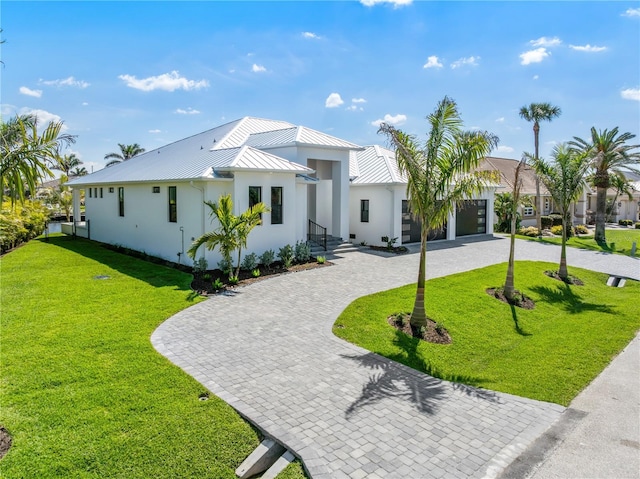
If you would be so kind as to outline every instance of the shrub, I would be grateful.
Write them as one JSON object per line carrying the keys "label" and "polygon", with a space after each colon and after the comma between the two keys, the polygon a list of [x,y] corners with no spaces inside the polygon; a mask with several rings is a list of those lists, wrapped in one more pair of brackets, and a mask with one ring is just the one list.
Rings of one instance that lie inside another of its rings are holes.
{"label": "shrub", "polygon": [[546,216],[541,216],[541,225],[542,229],[548,229],[552,227],[554,225],[553,220],[550,216],[548,216],[544,215]]}
{"label": "shrub", "polygon": [[270,249],[261,254],[260,257],[260,264],[266,268],[269,269],[275,260],[275,252]]}
{"label": "shrub", "polygon": [[560,236],[562,235],[562,231],[563,229],[561,225],[551,226],[551,233],[555,235]]}
{"label": "shrub", "polygon": [[17,204],[13,207],[7,202],[3,203],[0,213],[0,251],[4,252],[36,237],[43,233],[49,217],[49,212],[45,206],[39,201],[25,201],[25,204]]}
{"label": "shrub", "polygon": [[518,232],[518,234],[530,237],[537,237],[539,232],[538,233],[538,228],[533,226],[529,226],[531,227],[521,228]]}
{"label": "shrub", "polygon": [[251,253],[244,256],[241,266],[241,268],[244,270],[252,271],[257,267],[258,263],[258,258],[256,254],[255,253]]}
{"label": "shrub", "polygon": [[194,261],[193,266],[193,270],[194,274],[198,275],[203,273],[207,270],[208,266],[208,264],[207,260],[203,257],[196,260]]}
{"label": "shrub", "polygon": [[239,278],[236,276],[230,276],[229,279],[229,284],[232,285],[237,285],[239,281]]}
{"label": "shrub", "polygon": [[621,226],[631,226],[633,225],[633,221],[631,220],[619,220],[618,223]]}
{"label": "shrub", "polygon": [[635,229],[640,229],[640,222],[636,222],[635,225]]}
{"label": "shrub", "polygon": [[213,289],[217,291],[223,288],[224,286],[224,285],[220,278],[216,278],[213,282],[212,285]]}
{"label": "shrub", "polygon": [[231,271],[231,266],[230,262],[224,259],[221,259],[217,264],[218,268],[226,275],[227,274]]}
{"label": "shrub", "polygon": [[295,256],[294,249],[291,245],[288,244],[283,247],[279,249],[278,257],[282,262],[284,267],[287,269],[292,265]]}
{"label": "shrub", "polygon": [[586,225],[584,225],[580,224],[582,225],[577,225],[575,226],[575,230],[577,234],[588,234],[589,232],[589,230]]}
{"label": "shrub", "polygon": [[307,242],[300,241],[296,242],[295,249],[295,260],[300,263],[304,263],[308,262],[311,256],[311,251],[310,246]]}
{"label": "shrub", "polygon": [[203,275],[203,279],[206,281],[210,281],[211,279],[211,275],[207,273]]}
{"label": "shrub", "polygon": [[552,221],[552,226],[561,226],[562,224],[562,215],[556,213],[552,213],[549,215],[549,219],[550,217]]}
{"label": "shrub", "polygon": [[254,270],[253,268],[251,272],[252,276],[252,277],[257,278],[261,275],[260,269],[256,268]]}
{"label": "shrub", "polygon": [[[316,259],[317,263],[320,264],[324,264],[326,261],[326,257],[322,256],[318,256]],[[639,224],[640,226],[640,223]]]}

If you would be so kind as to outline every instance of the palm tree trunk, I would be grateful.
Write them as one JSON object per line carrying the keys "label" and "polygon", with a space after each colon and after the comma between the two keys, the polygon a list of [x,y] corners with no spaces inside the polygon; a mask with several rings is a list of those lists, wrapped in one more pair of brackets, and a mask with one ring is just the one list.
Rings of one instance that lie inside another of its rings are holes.
{"label": "palm tree trunk", "polygon": [[605,244],[606,242],[605,232],[606,212],[606,195],[607,189],[603,187],[597,186],[596,213],[596,220],[595,241],[599,244]]}
{"label": "palm tree trunk", "polygon": [[562,235],[561,256],[558,274],[564,281],[568,278],[568,273],[566,255],[566,249],[567,233],[566,229],[567,225],[566,214],[562,221]]}
{"label": "palm tree trunk", "polygon": [[415,302],[411,316],[410,323],[415,328],[419,328],[427,325],[427,321],[424,298],[425,288],[426,264],[427,234],[426,228],[423,223],[421,235],[420,261]]}
{"label": "palm tree trunk", "polygon": [[511,226],[510,245],[510,250],[508,266],[505,282],[504,289],[504,294],[507,299],[511,301],[515,295],[514,267],[515,251],[515,237],[516,215],[512,214]]}
{"label": "palm tree trunk", "polygon": [[[535,209],[536,213],[536,223],[538,231],[538,236],[541,237],[542,235],[541,214],[542,206],[542,201],[540,193],[540,183],[538,175],[536,173],[536,205]],[[536,121],[533,126],[534,136],[534,153],[536,162],[539,158],[539,132],[540,128],[538,122]]]}

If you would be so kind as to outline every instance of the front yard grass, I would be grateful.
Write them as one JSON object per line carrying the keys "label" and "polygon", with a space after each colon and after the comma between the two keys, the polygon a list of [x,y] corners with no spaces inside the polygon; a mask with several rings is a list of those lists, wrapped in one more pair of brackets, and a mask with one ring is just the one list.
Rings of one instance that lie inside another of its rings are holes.
{"label": "front yard grass", "polygon": [[[1,258],[1,299],[0,422],[12,435],[13,445],[1,462],[2,478],[49,477],[151,478],[202,477],[235,478],[234,470],[259,443],[259,434],[228,405],[213,395],[206,401],[200,401],[199,396],[205,388],[154,350],[149,337],[162,321],[199,300],[189,289],[190,275],[110,251],[92,242],[54,235],[49,242],[36,240]],[[288,477],[303,478],[299,463],[288,470]]]}
{"label": "front yard grass", "polygon": [[505,281],[506,263],[428,281],[425,292],[427,315],[447,328],[453,339],[451,345],[440,345],[423,342],[398,331],[387,323],[387,317],[395,313],[411,311],[415,294],[414,284],[360,298],[347,307],[333,325],[334,334],[364,348],[439,378],[526,397],[566,405],[603,370],[606,365],[628,344],[640,327],[640,283],[628,280],[624,288],[606,287],[607,275],[569,266],[569,272],[586,282],[584,286],[569,286],[545,275],[543,271],[557,269],[557,263],[516,262],[516,287],[536,302],[534,310],[525,310],[509,306],[488,295],[485,290],[490,287],[501,286]]}
{"label": "front yard grass", "polygon": [[[606,229],[606,245],[599,245],[594,239],[593,235],[589,236],[575,236],[568,239],[567,246],[597,251],[601,251],[620,254],[630,256],[633,242],[636,242],[637,248],[640,249],[640,229]],[[561,237],[549,237],[535,238],[519,235],[517,235],[518,238],[533,241],[561,245]],[[636,256],[640,256],[640,251],[636,251]]]}

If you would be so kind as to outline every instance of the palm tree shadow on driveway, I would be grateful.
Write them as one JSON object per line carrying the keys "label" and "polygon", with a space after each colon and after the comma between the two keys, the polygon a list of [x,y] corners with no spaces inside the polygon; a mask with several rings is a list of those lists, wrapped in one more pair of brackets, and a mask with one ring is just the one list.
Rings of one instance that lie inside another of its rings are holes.
{"label": "palm tree shadow on driveway", "polygon": [[[447,400],[452,390],[478,399],[499,402],[499,398],[495,392],[475,387],[484,381],[480,378],[475,378],[459,375],[442,375],[416,352],[420,341],[396,330],[396,343],[404,352],[387,359],[373,352],[362,354],[342,355],[342,357],[355,361],[362,366],[372,370],[367,382],[363,385],[361,395],[345,410],[345,418],[349,419],[366,407],[387,399],[399,399],[411,402],[420,413],[431,415],[435,413],[439,402]],[[449,383],[435,377],[434,375],[442,377]]]}

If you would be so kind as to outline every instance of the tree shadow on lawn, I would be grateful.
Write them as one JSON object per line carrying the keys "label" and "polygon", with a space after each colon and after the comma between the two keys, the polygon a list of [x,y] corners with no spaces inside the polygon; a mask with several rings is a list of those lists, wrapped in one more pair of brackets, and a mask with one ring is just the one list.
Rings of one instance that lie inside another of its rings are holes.
{"label": "tree shadow on lawn", "polygon": [[571,314],[578,314],[583,312],[592,311],[609,314],[615,314],[615,310],[611,306],[604,304],[598,304],[585,302],[577,295],[573,291],[570,285],[562,283],[554,287],[542,286],[536,286],[531,288],[532,291],[541,296],[542,300],[549,303],[561,306],[566,311]]}
{"label": "tree shadow on lawn", "polygon": [[[174,286],[176,290],[190,291],[190,275],[183,280],[180,276],[189,274],[167,266],[157,264],[110,250],[98,242],[81,238],[75,238],[65,235],[42,237],[35,240],[59,247],[93,260],[125,275],[145,282],[154,287]],[[199,295],[194,292],[188,296],[191,301]]]}
{"label": "tree shadow on lawn", "polygon": [[356,414],[360,409],[388,398],[396,398],[411,401],[419,412],[426,414],[435,414],[438,402],[448,399],[447,386],[442,379],[450,382],[453,389],[468,396],[497,403],[499,399],[495,392],[473,387],[482,383],[483,379],[460,375],[442,373],[418,355],[417,350],[420,339],[410,337],[400,331],[395,331],[396,337],[394,343],[400,347],[406,354],[393,355],[386,358],[372,352],[361,355],[341,355],[346,358],[357,362],[361,365],[376,371],[363,386],[361,395],[345,410],[345,417],[348,419]]}
{"label": "tree shadow on lawn", "polygon": [[517,308],[514,304],[510,304],[510,306],[512,317],[514,324],[514,326],[516,333],[522,336],[530,336],[533,334],[527,332],[523,330],[519,324],[519,322],[517,316]]}

